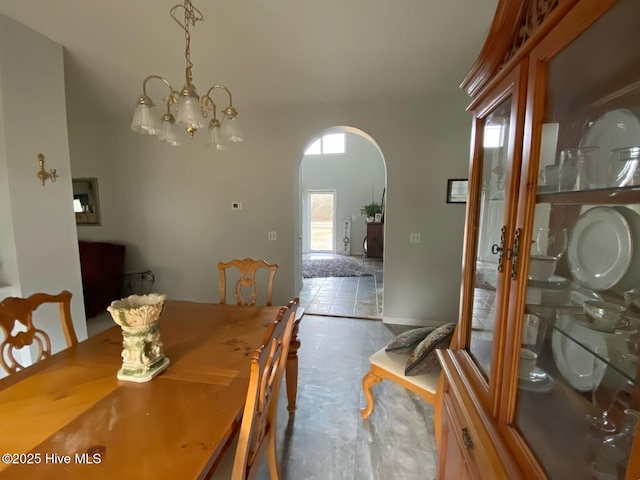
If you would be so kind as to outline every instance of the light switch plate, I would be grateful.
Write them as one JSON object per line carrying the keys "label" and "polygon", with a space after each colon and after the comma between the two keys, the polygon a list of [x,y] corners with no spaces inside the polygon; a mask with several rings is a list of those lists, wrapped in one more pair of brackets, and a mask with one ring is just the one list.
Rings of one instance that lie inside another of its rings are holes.
{"label": "light switch plate", "polygon": [[421,243],[421,234],[419,233],[410,233],[409,238],[409,242],[412,243]]}
{"label": "light switch plate", "polygon": [[277,240],[277,232],[275,231],[269,231],[268,234],[268,240],[273,241]]}
{"label": "light switch plate", "polygon": [[236,202],[232,202],[231,205],[232,210],[242,210],[242,203],[240,202],[234,201]]}

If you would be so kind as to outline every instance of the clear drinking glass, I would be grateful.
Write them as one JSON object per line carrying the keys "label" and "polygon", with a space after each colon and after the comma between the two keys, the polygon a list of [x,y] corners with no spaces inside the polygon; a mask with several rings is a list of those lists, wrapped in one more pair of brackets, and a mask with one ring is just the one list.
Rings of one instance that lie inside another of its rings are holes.
{"label": "clear drinking glass", "polygon": [[594,460],[592,466],[592,474],[596,480],[617,480],[620,478],[625,478],[626,468],[633,443],[638,423],[639,415],[638,411],[631,409],[625,409],[621,431],[618,433],[606,436],[599,441],[595,442],[595,451]]}
{"label": "clear drinking glass", "polygon": [[578,191],[598,188],[599,147],[580,147],[571,149],[561,150],[560,157],[559,191]]}
{"label": "clear drinking glass", "polygon": [[531,314],[524,314],[523,319],[519,367],[519,378],[521,382],[533,383],[548,382],[549,378],[546,372],[536,366],[538,356],[544,343],[546,331],[546,322],[542,321],[538,316]]}
{"label": "clear drinking glass", "polygon": [[612,150],[610,155],[609,176],[609,186],[618,187],[640,185],[640,146],[631,147],[616,149]]}

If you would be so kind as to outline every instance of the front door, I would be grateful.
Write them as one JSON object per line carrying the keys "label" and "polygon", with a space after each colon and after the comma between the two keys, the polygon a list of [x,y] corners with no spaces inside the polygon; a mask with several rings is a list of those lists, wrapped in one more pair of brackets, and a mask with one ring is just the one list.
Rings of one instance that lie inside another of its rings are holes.
{"label": "front door", "polygon": [[324,190],[320,191],[309,191],[307,203],[308,208],[309,234],[309,252],[326,252],[335,253],[335,200],[336,192],[333,190]]}

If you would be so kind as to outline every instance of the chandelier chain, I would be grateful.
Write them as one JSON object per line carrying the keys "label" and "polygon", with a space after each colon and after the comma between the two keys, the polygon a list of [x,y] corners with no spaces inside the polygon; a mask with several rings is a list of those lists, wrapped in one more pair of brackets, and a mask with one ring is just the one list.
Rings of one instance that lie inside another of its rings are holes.
{"label": "chandelier chain", "polygon": [[[186,70],[186,86],[192,89],[192,70],[193,64],[190,59],[190,42],[191,38],[190,33],[190,25],[195,26],[196,22],[205,20],[202,14],[191,2],[191,0],[185,0],[183,5],[175,5],[170,11],[171,16],[181,27],[185,33],[185,48]],[[179,20],[176,16],[176,10],[182,7],[184,14],[184,23]]]}
{"label": "chandelier chain", "polygon": [[195,27],[195,19],[193,16],[193,7],[188,0],[185,0],[185,7],[184,5],[185,13],[185,51],[186,65],[187,83],[188,87],[192,85],[192,67],[193,65],[190,59],[190,40],[191,40],[189,27],[190,19]]}

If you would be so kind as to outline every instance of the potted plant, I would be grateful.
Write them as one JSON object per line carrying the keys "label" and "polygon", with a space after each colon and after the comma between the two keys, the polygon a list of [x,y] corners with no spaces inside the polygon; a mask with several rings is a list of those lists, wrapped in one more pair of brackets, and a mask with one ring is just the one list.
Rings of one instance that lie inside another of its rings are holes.
{"label": "potted plant", "polygon": [[366,218],[366,222],[370,222],[374,221],[375,214],[382,213],[382,209],[381,205],[373,201],[372,203],[362,206],[360,211]]}

